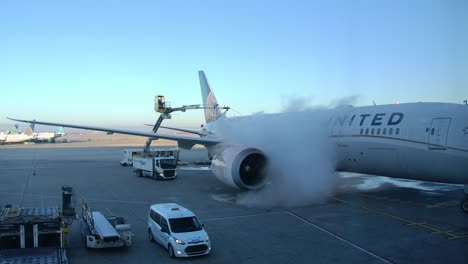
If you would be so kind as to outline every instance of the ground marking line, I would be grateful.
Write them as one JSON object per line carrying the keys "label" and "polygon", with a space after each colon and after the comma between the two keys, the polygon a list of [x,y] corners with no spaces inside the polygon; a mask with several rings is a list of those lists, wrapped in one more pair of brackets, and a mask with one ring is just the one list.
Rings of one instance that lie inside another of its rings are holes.
{"label": "ground marking line", "polygon": [[348,240],[347,240],[340,236],[317,225],[306,219],[300,216],[289,211],[286,211],[287,213],[308,224],[318,229],[343,242],[349,245],[378,259],[386,263],[393,263],[388,260],[375,254],[368,250],[364,248],[363,248],[356,244]]}
{"label": "ground marking line", "polygon": [[[379,214],[399,220],[404,222],[409,226],[416,226],[424,228],[432,231],[431,234],[442,234],[448,236],[448,239],[459,239],[468,238],[468,235],[464,235],[460,236],[461,235],[452,234],[453,230],[443,230],[429,226],[428,223],[424,222],[417,222],[406,219],[387,213],[381,211],[366,207],[362,206],[360,206],[360,208]],[[339,199],[335,198],[331,198],[333,199],[344,203],[352,206],[352,204],[346,201]]]}

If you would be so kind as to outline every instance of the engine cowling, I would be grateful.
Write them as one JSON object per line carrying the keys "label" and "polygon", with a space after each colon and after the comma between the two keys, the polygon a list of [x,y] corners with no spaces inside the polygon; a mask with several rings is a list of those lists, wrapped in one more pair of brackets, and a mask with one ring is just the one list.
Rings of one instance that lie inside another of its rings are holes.
{"label": "engine cowling", "polygon": [[223,150],[213,158],[211,167],[212,171],[219,180],[228,185],[237,188],[245,190],[254,190],[262,188],[265,185],[269,178],[266,172],[267,159],[264,153],[259,150],[258,149],[244,146],[230,146]]}

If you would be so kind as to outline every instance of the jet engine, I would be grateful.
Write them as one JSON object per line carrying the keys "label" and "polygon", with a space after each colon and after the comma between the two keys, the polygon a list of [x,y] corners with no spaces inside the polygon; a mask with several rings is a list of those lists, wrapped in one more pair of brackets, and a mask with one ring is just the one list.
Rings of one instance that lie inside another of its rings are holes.
{"label": "jet engine", "polygon": [[266,173],[266,169],[267,159],[264,153],[259,150],[258,149],[244,146],[231,146],[224,149],[215,156],[212,161],[212,171],[219,180],[232,187],[245,190],[254,190],[262,188],[266,183],[269,177]]}

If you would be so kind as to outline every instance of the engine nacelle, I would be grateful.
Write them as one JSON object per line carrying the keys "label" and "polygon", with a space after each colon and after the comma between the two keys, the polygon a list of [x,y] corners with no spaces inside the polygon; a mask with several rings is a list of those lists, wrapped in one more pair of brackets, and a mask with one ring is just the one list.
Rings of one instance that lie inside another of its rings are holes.
{"label": "engine nacelle", "polygon": [[266,172],[267,159],[263,152],[255,148],[243,146],[230,146],[223,150],[213,158],[211,167],[212,171],[219,180],[228,185],[237,188],[245,190],[255,190],[264,186],[269,178]]}

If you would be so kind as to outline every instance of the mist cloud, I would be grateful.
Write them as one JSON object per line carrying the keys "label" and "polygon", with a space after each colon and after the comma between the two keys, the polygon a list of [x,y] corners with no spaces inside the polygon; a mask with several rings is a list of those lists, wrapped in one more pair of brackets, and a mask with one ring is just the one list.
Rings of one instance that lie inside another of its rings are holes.
{"label": "mist cloud", "polygon": [[[259,114],[252,116],[217,121],[216,130],[227,143],[244,145],[258,148],[266,154],[269,160],[267,170],[270,176],[270,182],[261,190],[239,193],[236,199],[237,203],[248,206],[268,208],[275,207],[295,207],[324,202],[332,193],[337,180],[337,174],[334,170],[336,160],[334,146],[328,136],[327,124],[330,112],[325,109],[316,109],[314,110],[304,110],[300,112],[289,112],[278,114]],[[307,100],[295,100],[292,104],[306,106]]]}
{"label": "mist cloud", "polygon": [[310,97],[296,96],[292,96],[283,102],[282,111],[283,112],[298,112],[312,109],[311,102],[312,104],[312,98]]}
{"label": "mist cloud", "polygon": [[348,96],[340,98],[334,100],[330,103],[329,107],[332,108],[343,106],[351,106],[356,105],[360,97],[361,96],[355,95],[350,95],[352,96]]}

